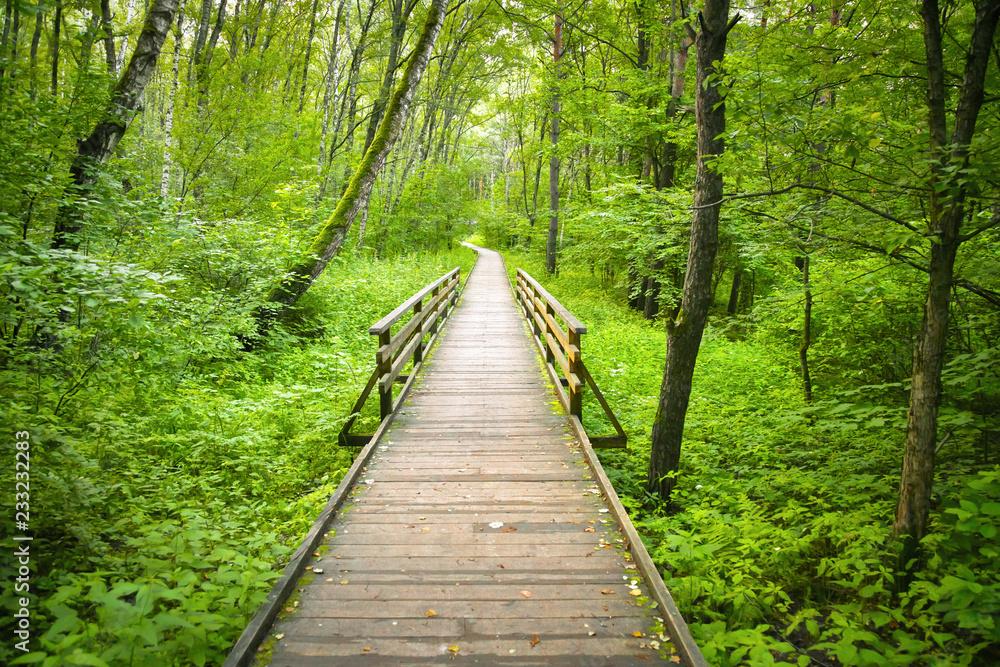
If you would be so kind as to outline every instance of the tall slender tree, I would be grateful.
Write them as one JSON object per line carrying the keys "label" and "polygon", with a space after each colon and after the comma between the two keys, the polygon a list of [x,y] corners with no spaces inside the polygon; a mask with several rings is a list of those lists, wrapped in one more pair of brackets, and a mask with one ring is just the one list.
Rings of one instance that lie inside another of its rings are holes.
{"label": "tall slender tree", "polygon": [[726,120],[721,71],[728,35],[739,19],[739,14],[729,21],[729,0],[708,0],[698,17],[699,29],[695,43],[697,66],[696,86],[697,166],[688,259],[680,308],[667,319],[667,353],[659,400],[653,424],[647,488],[668,500],[676,483],[686,411],[688,406],[695,364],[712,297],[712,274],[718,247],[718,227],[724,179],[711,162],[725,151],[724,133]]}
{"label": "tall slender tree", "polygon": [[911,390],[905,449],[894,532],[903,542],[900,565],[906,569],[925,533],[931,504],[935,453],[937,446],[937,416],[942,394],[941,378],[948,335],[951,294],[954,283],[954,266],[959,246],[965,240],[960,230],[967,211],[967,200],[974,185],[970,148],[985,95],[985,79],[1000,12],[1000,0],[981,0],[977,3],[966,58],[963,80],[959,89],[950,139],[948,135],[949,84],[944,61],[944,41],[939,0],[922,0],[921,11],[926,59],[928,128],[930,171],[928,218],[928,233],[932,239],[928,269],[928,286],[919,338],[914,352]]}

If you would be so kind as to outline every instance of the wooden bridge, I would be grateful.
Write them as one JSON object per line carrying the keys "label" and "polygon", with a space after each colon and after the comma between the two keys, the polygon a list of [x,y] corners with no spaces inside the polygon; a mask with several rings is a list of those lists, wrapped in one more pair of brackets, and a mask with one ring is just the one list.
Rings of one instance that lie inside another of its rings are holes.
{"label": "wooden bridge", "polygon": [[[374,435],[342,437],[349,444],[367,443],[225,664],[230,667],[255,664],[280,666],[472,664],[491,665],[633,665],[665,660],[693,665],[706,664],[599,463],[580,421],[582,388],[588,383],[611,414],[582,361],[579,336],[586,329],[526,274],[519,272],[516,290],[523,312],[519,313],[500,255],[478,247],[479,259],[433,351],[438,326],[458,297],[457,269],[427,287],[370,329],[379,338],[378,367],[360,402],[378,385],[383,421]],[[598,443],[623,446],[624,434],[610,415],[619,434]],[[392,327],[410,311],[413,315],[393,336]],[[413,357],[413,371],[402,374],[409,355]],[[405,383],[397,398],[392,391],[397,380]]]}

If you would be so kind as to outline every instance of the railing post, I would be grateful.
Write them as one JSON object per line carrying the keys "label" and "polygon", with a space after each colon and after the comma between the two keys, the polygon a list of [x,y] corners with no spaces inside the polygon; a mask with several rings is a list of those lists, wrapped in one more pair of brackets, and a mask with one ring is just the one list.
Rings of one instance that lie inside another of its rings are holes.
{"label": "railing post", "polygon": [[546,353],[546,362],[554,365],[555,361],[554,353],[549,342],[549,337],[555,337],[551,324],[554,320],[555,315],[555,311],[552,305],[546,300],[545,303],[545,324],[546,322],[545,331],[546,335],[543,341],[545,345]]}
{"label": "railing post", "polygon": [[[380,418],[383,421],[387,416],[391,414],[393,401],[392,392],[392,382],[381,383],[382,378],[388,377],[391,372],[392,366],[392,354],[385,354],[380,362],[377,359],[378,366],[379,388]],[[379,334],[379,350],[383,349],[387,350],[391,342],[391,327]]]}
{"label": "railing post", "polygon": [[[413,355],[414,365],[422,362],[423,343],[422,339],[424,335],[423,328],[424,323],[420,323],[414,331],[413,336],[419,341],[416,345]],[[416,318],[422,313],[422,299],[416,302],[413,307],[413,317]]]}
{"label": "railing post", "polygon": [[533,333],[541,342],[544,346],[545,341],[542,335],[541,329],[534,315],[537,309],[537,301],[539,296],[534,286],[531,286],[531,299],[532,303],[530,305],[531,320]]}
{"label": "railing post", "polygon": [[[430,327],[429,332],[432,336],[437,333],[439,317],[434,317],[434,320]],[[447,300],[441,303],[436,307],[441,311],[442,316],[447,310]],[[431,293],[430,300],[433,301],[435,297],[439,294],[440,286],[434,288]]]}
{"label": "railing post", "polygon": [[581,341],[580,335],[572,326],[567,329],[568,341],[567,358],[571,377],[567,378],[568,382],[570,413],[576,416],[582,420],[582,399],[583,381]]}

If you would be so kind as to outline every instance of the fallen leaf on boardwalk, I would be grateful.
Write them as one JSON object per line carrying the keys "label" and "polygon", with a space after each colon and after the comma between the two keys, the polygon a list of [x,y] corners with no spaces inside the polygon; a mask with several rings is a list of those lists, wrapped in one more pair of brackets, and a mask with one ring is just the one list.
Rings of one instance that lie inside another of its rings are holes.
{"label": "fallen leaf on boardwalk", "polygon": [[644,636],[643,632],[641,631],[636,631],[632,633],[632,637],[640,638]]}
{"label": "fallen leaf on boardwalk", "polygon": [[503,522],[495,521],[497,522],[491,522],[488,527],[495,528],[499,528],[503,526]]}
{"label": "fallen leaf on boardwalk", "polygon": [[670,659],[671,661],[676,663],[680,663],[681,661],[679,656],[672,656]]}
{"label": "fallen leaf on boardwalk", "polygon": [[505,569],[505,566],[502,564],[498,564],[498,565],[501,569]]}
{"label": "fallen leaf on boardwalk", "polygon": [[350,582],[347,580],[341,580],[339,583],[342,585],[347,584]]}
{"label": "fallen leaf on boardwalk", "polygon": [[322,568],[315,568],[314,566],[313,571],[313,572],[317,574],[321,574],[325,572],[324,571]]}
{"label": "fallen leaf on boardwalk", "polygon": [[437,615],[437,612],[433,610],[429,610],[426,612],[426,616],[428,617],[432,617]]}
{"label": "fallen leaf on boardwalk", "polygon": [[369,647],[364,647],[363,651],[369,651],[372,649]]}
{"label": "fallen leaf on boardwalk", "polygon": [[521,591],[520,594],[526,598],[530,598],[531,597],[531,593],[528,591]]}
{"label": "fallen leaf on boardwalk", "polygon": [[595,636],[596,634],[597,633],[593,631],[589,631],[588,634],[590,636]]}
{"label": "fallen leaf on boardwalk", "polygon": [[615,591],[608,589],[603,589],[602,588],[601,593],[605,595],[611,595],[615,594]]}
{"label": "fallen leaf on boardwalk", "polygon": [[537,636],[533,634],[532,638],[529,643],[530,643],[532,647],[533,647],[539,643],[540,641]]}
{"label": "fallen leaf on boardwalk", "polygon": [[517,527],[513,526],[508,526],[503,528],[503,532],[512,532],[517,531]]}
{"label": "fallen leaf on boardwalk", "polygon": [[629,592],[633,596],[638,596],[642,595],[642,592],[638,589],[634,589]]}
{"label": "fallen leaf on boardwalk", "polygon": [[584,532],[588,532],[592,533],[595,532],[595,528],[593,527],[586,527],[584,530]]}
{"label": "fallen leaf on boardwalk", "polygon": [[292,612],[296,609],[293,607],[286,607],[285,610],[285,612]]}
{"label": "fallen leaf on boardwalk", "polygon": [[275,639],[279,640],[284,638],[285,636],[285,634],[283,633],[279,633],[275,635]]}
{"label": "fallen leaf on boardwalk", "polygon": [[460,647],[458,646],[452,646],[448,648],[449,651],[458,653],[457,652],[460,650]]}
{"label": "fallen leaf on boardwalk", "polygon": [[332,582],[335,580],[332,578],[328,578],[324,581],[328,582]]}

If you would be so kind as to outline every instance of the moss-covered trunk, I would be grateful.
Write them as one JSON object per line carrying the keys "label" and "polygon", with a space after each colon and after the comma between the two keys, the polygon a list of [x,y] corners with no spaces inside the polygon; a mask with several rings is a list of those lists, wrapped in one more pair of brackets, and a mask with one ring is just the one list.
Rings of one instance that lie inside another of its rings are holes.
{"label": "moss-covered trunk", "polygon": [[264,333],[276,318],[303,295],[341,248],[353,222],[360,211],[367,206],[373,184],[397,138],[405,125],[406,114],[416,88],[428,64],[446,12],[448,0],[433,0],[427,19],[405,72],[387,106],[386,111],[375,137],[354,174],[335,211],[320,231],[302,259],[291,268],[283,281],[269,292],[266,305],[257,312],[258,333]]}

